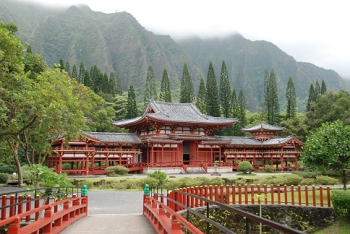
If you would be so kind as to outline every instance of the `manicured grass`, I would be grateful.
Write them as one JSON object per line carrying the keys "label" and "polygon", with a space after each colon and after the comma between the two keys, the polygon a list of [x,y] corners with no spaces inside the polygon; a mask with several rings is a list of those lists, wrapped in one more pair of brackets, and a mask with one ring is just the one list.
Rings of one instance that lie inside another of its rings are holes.
{"label": "manicured grass", "polygon": [[326,228],[319,231],[315,232],[315,234],[335,234],[333,233],[340,234],[348,234],[350,231],[350,218],[348,217],[344,217],[342,218],[338,218],[333,224]]}

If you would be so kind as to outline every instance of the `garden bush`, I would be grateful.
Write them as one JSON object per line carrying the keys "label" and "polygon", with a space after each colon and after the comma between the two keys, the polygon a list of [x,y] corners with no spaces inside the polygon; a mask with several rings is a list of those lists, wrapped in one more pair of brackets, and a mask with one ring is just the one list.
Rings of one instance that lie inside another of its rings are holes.
{"label": "garden bush", "polygon": [[315,184],[315,179],[311,178],[307,178],[303,179],[300,183],[300,185],[315,185],[316,183]]}
{"label": "garden bush", "polygon": [[167,175],[166,173],[159,170],[157,170],[151,173],[148,173],[147,176],[149,178],[153,178],[157,180],[158,182],[157,187],[160,187],[164,185],[167,180]]}
{"label": "garden bush", "polygon": [[139,187],[144,188],[145,184],[148,184],[150,188],[154,188],[158,186],[159,181],[157,179],[148,177],[146,178],[144,178],[139,181],[138,185]]}
{"label": "garden bush", "polygon": [[119,165],[115,166],[111,166],[106,168],[105,171],[109,174],[113,174],[124,175],[128,173],[129,171],[129,169],[123,166]]}
{"label": "garden bush", "polygon": [[350,217],[350,192],[348,189],[347,191],[343,190],[333,190],[332,193],[331,197],[332,203],[334,209],[334,213],[338,216]]}
{"label": "garden bush", "polygon": [[15,165],[13,164],[8,164],[10,165],[4,164],[0,164],[0,173],[11,174],[14,172],[17,172],[17,169]]}
{"label": "garden bush", "polygon": [[0,173],[0,184],[7,184],[8,180],[8,175],[4,173]]}
{"label": "garden bush", "polygon": [[238,166],[237,170],[244,173],[244,174],[248,173],[252,173],[251,172],[253,169],[253,167],[251,163],[247,161],[243,161],[239,163]]}
{"label": "garden bush", "polygon": [[337,179],[327,176],[317,176],[315,182],[315,184],[320,185],[335,185],[339,183]]}

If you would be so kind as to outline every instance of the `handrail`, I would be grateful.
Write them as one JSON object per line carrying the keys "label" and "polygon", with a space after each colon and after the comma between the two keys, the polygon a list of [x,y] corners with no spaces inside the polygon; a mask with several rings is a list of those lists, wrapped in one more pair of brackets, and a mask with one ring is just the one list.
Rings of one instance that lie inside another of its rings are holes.
{"label": "handrail", "polygon": [[[208,209],[209,209],[209,205],[215,205],[223,209],[228,210],[235,213],[240,215],[250,220],[256,221],[266,225],[270,227],[289,234],[296,234],[305,233],[300,231],[281,224],[256,215],[230,206],[229,205],[214,201],[210,199],[205,198],[185,192],[177,190],[174,191],[175,194],[175,198],[177,193],[180,194],[200,200],[205,202]],[[199,212],[194,212],[191,208],[186,205],[176,202],[176,203],[184,208],[189,212],[196,215]],[[160,196],[174,202],[175,200],[161,194]],[[205,218],[205,221],[208,222],[207,218],[203,216],[199,218]],[[218,227],[223,226],[219,224],[214,226]],[[232,231],[228,232],[225,233],[235,233]],[[225,230],[219,229],[223,231]]]}

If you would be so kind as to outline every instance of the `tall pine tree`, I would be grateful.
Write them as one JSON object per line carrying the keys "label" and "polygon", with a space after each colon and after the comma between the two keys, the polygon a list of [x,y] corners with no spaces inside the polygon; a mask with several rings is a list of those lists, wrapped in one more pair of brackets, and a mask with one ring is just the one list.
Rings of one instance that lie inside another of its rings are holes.
{"label": "tall pine tree", "polygon": [[129,119],[134,118],[138,116],[138,112],[136,100],[135,93],[134,89],[132,84],[131,83],[128,91],[127,108],[126,118]]}
{"label": "tall pine tree", "polygon": [[243,91],[241,89],[240,91],[237,100],[237,108],[238,116],[239,122],[238,120],[237,126],[240,131],[241,132],[237,134],[239,135],[243,135],[241,129],[245,127],[247,123],[246,116],[246,102]]}
{"label": "tall pine tree", "polygon": [[72,73],[71,75],[71,72],[70,65],[69,61],[66,61],[65,66],[65,70],[68,74],[71,78]]}
{"label": "tall pine tree", "polygon": [[108,93],[112,95],[113,97],[116,93],[116,82],[115,77],[113,72],[111,72],[109,78],[108,83],[109,81]]}
{"label": "tall pine tree", "polygon": [[145,107],[146,107],[150,99],[155,99],[157,98],[156,83],[152,66],[149,66],[148,69],[146,80],[146,86],[144,94],[144,103]]}
{"label": "tall pine tree", "polygon": [[83,62],[81,62],[79,67],[79,71],[78,76],[77,78],[79,83],[84,83],[85,71],[86,70]]}
{"label": "tall pine tree", "polygon": [[72,73],[71,77],[76,79],[77,81],[78,79],[78,74],[76,65],[74,64],[72,69]]}
{"label": "tall pine tree", "polygon": [[122,82],[120,77],[119,76],[117,80],[116,91],[117,96],[118,95],[122,95],[123,92],[122,87]]}
{"label": "tall pine tree", "polygon": [[322,95],[326,93],[327,92],[327,88],[324,80],[322,80],[321,89],[321,93]]}
{"label": "tall pine tree", "polygon": [[310,111],[311,105],[311,103],[316,101],[316,99],[314,85],[311,83],[309,90],[309,94],[306,108],[306,111]]}
{"label": "tall pine tree", "polygon": [[210,62],[207,77],[206,89],[207,91],[206,98],[207,114],[211,116],[218,117],[220,116],[220,103],[218,93],[218,89],[217,82],[214,69],[212,63],[213,62]]}
{"label": "tall pine tree", "polygon": [[206,90],[205,83],[203,77],[201,77],[200,82],[200,84],[196,101],[196,107],[204,114],[206,114]]}
{"label": "tall pine tree", "polygon": [[316,80],[315,89],[315,93],[314,91],[315,94],[316,99],[318,95],[321,94],[321,87],[318,80]]}
{"label": "tall pine tree", "polygon": [[194,90],[192,80],[186,62],[183,67],[183,71],[181,83],[180,94],[180,103],[191,103],[194,99]]}
{"label": "tall pine tree", "polygon": [[287,103],[286,116],[287,119],[295,117],[296,113],[296,94],[294,85],[292,77],[289,77],[289,78],[286,91],[286,99]]}
{"label": "tall pine tree", "polygon": [[267,123],[274,125],[278,125],[279,123],[279,118],[278,120],[279,114],[279,104],[277,88],[275,72],[272,68],[269,75],[267,68],[265,71],[264,80],[264,99],[265,97],[264,104],[264,112],[266,116],[267,120]]}
{"label": "tall pine tree", "polygon": [[224,117],[230,117],[231,113],[231,97],[232,99],[231,92],[231,87],[229,79],[225,61],[223,59],[220,75],[220,85],[219,89],[220,93],[220,101],[222,110]]}
{"label": "tall pine tree", "polygon": [[167,71],[168,70],[164,69],[161,83],[161,87],[159,97],[159,101],[168,102],[172,102],[171,95],[170,84]]}

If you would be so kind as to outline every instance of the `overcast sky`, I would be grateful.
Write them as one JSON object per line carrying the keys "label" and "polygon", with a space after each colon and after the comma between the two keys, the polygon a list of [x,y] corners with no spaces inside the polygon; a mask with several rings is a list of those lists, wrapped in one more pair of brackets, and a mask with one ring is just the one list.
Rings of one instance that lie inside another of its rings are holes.
{"label": "overcast sky", "polygon": [[271,42],[290,55],[298,61],[309,62],[323,68],[335,70],[344,78],[350,79],[350,12],[349,1],[343,0],[336,0],[330,1],[318,0],[214,0],[112,0],[34,0],[43,1],[47,4],[61,4],[76,5],[80,3],[86,3],[92,10],[107,13],[121,12],[125,11],[133,15],[142,26],[156,34],[170,35],[174,39],[191,36],[212,37],[223,36],[237,32],[250,40],[263,40]]}

